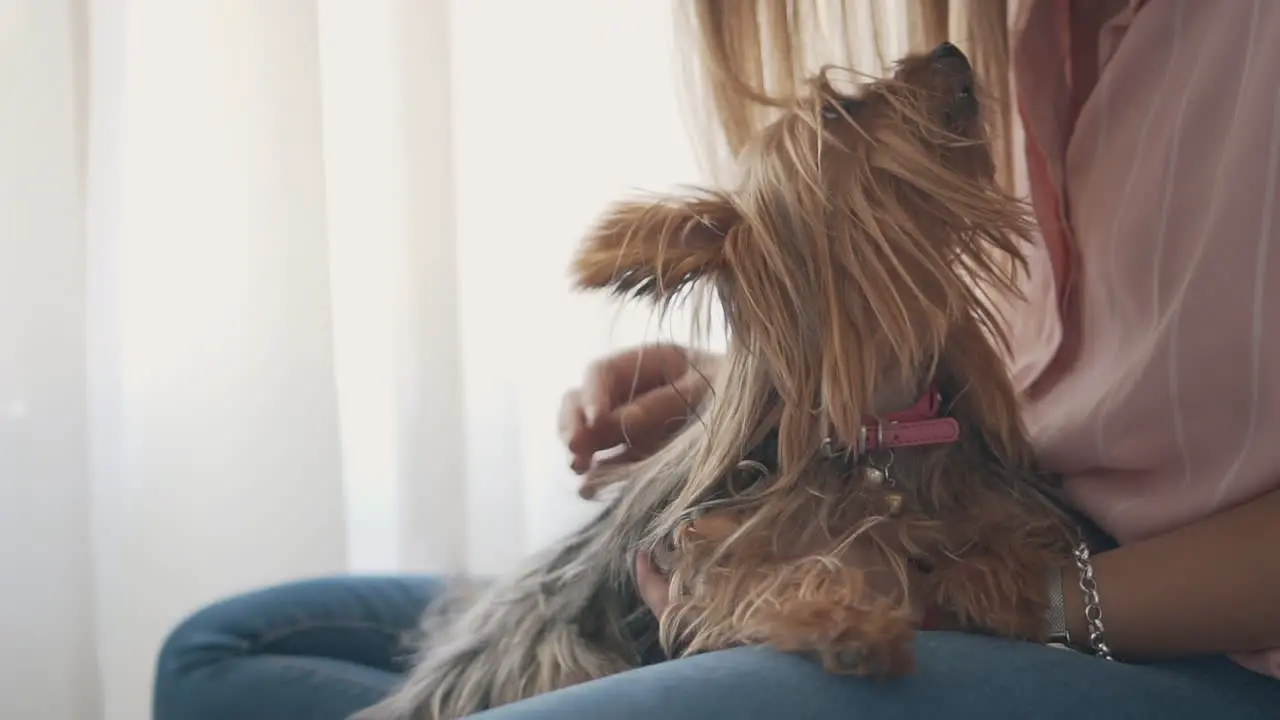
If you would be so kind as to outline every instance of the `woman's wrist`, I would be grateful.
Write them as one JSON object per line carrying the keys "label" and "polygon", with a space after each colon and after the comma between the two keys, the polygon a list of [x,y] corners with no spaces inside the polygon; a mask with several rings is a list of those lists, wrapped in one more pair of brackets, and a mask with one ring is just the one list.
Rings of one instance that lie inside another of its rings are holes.
{"label": "woman's wrist", "polygon": [[1069,644],[1074,647],[1088,648],[1088,624],[1085,614],[1083,596],[1078,587],[1079,569],[1073,564],[1061,566],[1058,571],[1063,597],[1063,609],[1066,633],[1069,639]]}
{"label": "woman's wrist", "polygon": [[[1274,611],[1280,603],[1280,490],[1198,521],[1151,537],[1133,540],[1089,559],[1095,570],[1101,617],[1105,622],[1105,641],[1118,658],[1149,660],[1194,655],[1248,653],[1280,647],[1280,615]],[[1068,559],[1062,574],[1067,625],[1073,646],[1089,648],[1087,623],[1078,567],[1072,568],[1075,559]]]}
{"label": "woman's wrist", "polygon": [[1051,567],[1046,573],[1047,595],[1048,602],[1045,617],[1045,629],[1046,643],[1071,647],[1074,639],[1068,622],[1068,610],[1066,604],[1066,595],[1069,587],[1068,566],[1064,564]]}
{"label": "woman's wrist", "polygon": [[1071,647],[1095,654],[1106,659],[1112,659],[1110,649],[1106,641],[1103,620],[1103,600],[1094,574],[1093,561],[1087,546],[1083,544],[1076,549],[1072,563],[1059,569],[1057,579],[1061,584],[1065,631]]}

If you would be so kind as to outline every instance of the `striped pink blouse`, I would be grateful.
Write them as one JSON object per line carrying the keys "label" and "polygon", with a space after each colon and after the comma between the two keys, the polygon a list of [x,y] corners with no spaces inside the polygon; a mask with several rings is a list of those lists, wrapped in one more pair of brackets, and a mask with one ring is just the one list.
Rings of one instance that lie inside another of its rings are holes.
{"label": "striped pink blouse", "polygon": [[[1065,474],[1071,499],[1122,543],[1158,534],[1280,487],[1280,248],[1271,248],[1280,231],[1280,0],[1089,0],[1086,6],[1110,18],[1092,33],[1067,0],[1024,0],[1014,54],[1014,68],[1027,151],[1026,175],[1045,243],[1033,251],[1029,309],[1014,321],[1015,378],[1028,395],[1027,421],[1042,457],[1049,467]],[[1240,659],[1254,670],[1280,676],[1280,650]]]}

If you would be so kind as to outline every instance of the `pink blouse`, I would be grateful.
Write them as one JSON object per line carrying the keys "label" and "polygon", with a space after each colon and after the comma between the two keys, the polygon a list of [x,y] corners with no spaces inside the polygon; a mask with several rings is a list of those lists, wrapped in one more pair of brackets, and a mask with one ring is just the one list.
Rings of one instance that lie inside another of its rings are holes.
{"label": "pink blouse", "polygon": [[[1027,395],[1026,419],[1044,463],[1065,475],[1071,499],[1123,544],[1158,534],[1280,488],[1280,248],[1270,248],[1280,234],[1280,4],[1277,0],[1127,0],[1091,3],[1114,12],[1096,37],[1072,24],[1067,0],[1024,0],[1013,60],[1027,153],[1026,178],[1045,242],[1032,251],[1033,271],[1026,288],[1032,304],[1013,315],[1014,377]],[[1280,676],[1279,650],[1240,658],[1254,670]],[[1092,53],[1096,54],[1096,85],[1090,86]]]}

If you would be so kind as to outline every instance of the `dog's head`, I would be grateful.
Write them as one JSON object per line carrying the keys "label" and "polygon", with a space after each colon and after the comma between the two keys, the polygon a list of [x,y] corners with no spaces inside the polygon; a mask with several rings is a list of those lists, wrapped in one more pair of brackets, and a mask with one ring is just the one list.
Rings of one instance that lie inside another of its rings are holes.
{"label": "dog's head", "polygon": [[[780,106],[778,116],[739,156],[740,177],[734,188],[623,202],[612,208],[586,238],[574,267],[579,286],[667,303],[698,286],[715,291],[724,309],[731,335],[729,380],[720,395],[739,425],[763,422],[764,404],[776,420],[779,469],[802,467],[828,438],[852,442],[868,415],[911,404],[922,384],[945,372],[973,383],[989,376],[1005,382],[1005,368],[995,348],[1003,339],[987,293],[1013,291],[1013,274],[1022,261],[1018,245],[1029,231],[1023,206],[998,189],[978,91],[969,62],[959,49],[946,43],[931,52],[901,60],[894,75],[846,94],[834,88],[830,69],[812,78],[807,95]],[[1017,422],[1015,408],[988,408],[996,424]],[[993,428],[996,435],[1017,433],[1011,428]]]}

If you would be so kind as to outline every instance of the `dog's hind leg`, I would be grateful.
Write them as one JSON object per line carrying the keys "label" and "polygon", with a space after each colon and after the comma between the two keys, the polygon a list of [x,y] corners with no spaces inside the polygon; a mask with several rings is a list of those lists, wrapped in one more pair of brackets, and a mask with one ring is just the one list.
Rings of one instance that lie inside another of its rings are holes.
{"label": "dog's hind leg", "polygon": [[424,620],[425,642],[420,661],[399,691],[382,703],[357,715],[355,720],[451,720],[556,689],[623,671],[640,664],[640,653],[625,628],[639,607],[639,600],[619,586],[608,560],[593,545],[609,526],[600,519],[551,552],[516,579],[491,586],[464,612]]}

